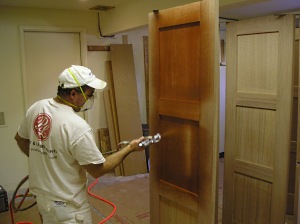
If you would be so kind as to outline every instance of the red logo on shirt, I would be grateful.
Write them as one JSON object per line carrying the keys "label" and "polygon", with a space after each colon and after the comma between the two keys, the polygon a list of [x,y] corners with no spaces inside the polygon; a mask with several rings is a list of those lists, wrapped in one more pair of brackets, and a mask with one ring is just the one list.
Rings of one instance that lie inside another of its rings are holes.
{"label": "red logo on shirt", "polygon": [[35,119],[33,123],[33,129],[35,134],[39,140],[44,141],[48,139],[51,129],[52,125],[52,121],[50,116],[49,115],[45,113],[40,113]]}

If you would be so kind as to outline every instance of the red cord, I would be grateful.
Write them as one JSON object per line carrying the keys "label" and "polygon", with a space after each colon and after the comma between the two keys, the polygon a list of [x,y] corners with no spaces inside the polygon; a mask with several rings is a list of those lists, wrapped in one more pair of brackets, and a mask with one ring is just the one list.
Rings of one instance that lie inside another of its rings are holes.
{"label": "red cord", "polygon": [[[9,205],[10,209],[11,221],[12,224],[14,224],[14,219],[12,205],[12,200]],[[17,194],[16,199],[18,196]]]}
{"label": "red cord", "polygon": [[[91,193],[92,186],[93,187],[98,183],[98,179],[96,179],[88,188],[88,194],[112,206],[113,208],[113,212],[98,224],[102,224],[109,220],[114,214],[116,211],[116,205],[115,205],[111,202],[95,194]],[[10,203],[10,207],[11,223],[14,224],[14,219],[12,205],[12,200]],[[24,222],[19,222],[16,224],[34,224],[31,222],[27,222],[22,221]],[[20,204],[22,204],[24,200],[25,197],[24,197]],[[26,193],[26,197],[27,196],[29,189],[28,189]],[[20,197],[20,195],[16,195],[16,198]],[[20,206],[19,204],[19,206],[18,209]]]}
{"label": "red cord", "polygon": [[[11,200],[9,207],[10,207],[11,223],[14,224],[14,218],[12,205],[12,201]],[[26,191],[25,197],[24,194],[22,200],[20,203],[18,207],[18,209],[19,209],[24,201],[26,196],[28,195],[29,189]],[[22,222],[18,222],[15,224],[34,224],[31,222],[23,221]],[[16,198],[18,198],[22,196],[20,195],[16,195],[15,199]]]}
{"label": "red cord", "polygon": [[106,203],[112,206],[113,208],[113,209],[112,213],[103,220],[100,222],[98,223],[100,224],[104,223],[112,217],[116,211],[116,205],[115,205],[111,202],[95,194],[91,193],[92,186],[93,188],[95,184],[96,185],[98,181],[98,179],[96,179],[93,184],[91,184],[88,188],[88,194],[100,200],[101,200]]}

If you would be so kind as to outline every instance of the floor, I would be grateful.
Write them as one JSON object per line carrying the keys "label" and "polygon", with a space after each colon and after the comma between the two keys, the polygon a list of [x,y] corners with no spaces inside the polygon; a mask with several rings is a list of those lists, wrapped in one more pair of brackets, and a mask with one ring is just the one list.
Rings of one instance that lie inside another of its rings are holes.
{"label": "floor", "polygon": [[[149,174],[143,174],[127,177],[116,177],[113,173],[109,173],[101,178],[99,182],[93,187],[91,191],[96,194],[103,195],[111,195],[105,199],[113,201],[117,206],[117,211],[111,219],[106,222],[106,224],[116,224],[139,223],[148,224],[150,223],[149,202]],[[98,199],[90,197],[91,208],[94,221],[95,224],[101,221],[110,214],[113,209],[111,206],[104,203],[100,203]],[[38,211],[36,205],[34,207],[22,212],[18,212],[14,214],[14,223],[29,220],[28,224],[41,224],[38,215]],[[219,164],[220,173],[219,184],[218,220],[218,224],[222,224],[222,210],[223,188],[223,182],[224,160],[222,157]],[[0,215],[0,224],[12,224],[11,219],[10,212],[2,212]],[[292,224],[293,221],[292,217],[287,217],[285,224]],[[94,178],[89,178],[89,186],[94,182]],[[33,202],[26,199],[25,206]],[[120,195],[111,192],[120,192]]]}

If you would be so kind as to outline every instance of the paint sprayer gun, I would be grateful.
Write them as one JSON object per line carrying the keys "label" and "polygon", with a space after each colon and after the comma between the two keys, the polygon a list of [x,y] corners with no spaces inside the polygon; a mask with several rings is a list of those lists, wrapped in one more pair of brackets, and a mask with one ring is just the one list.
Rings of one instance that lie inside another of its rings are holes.
{"label": "paint sprayer gun", "polygon": [[153,144],[159,142],[161,138],[161,136],[158,132],[156,135],[152,136],[147,136],[146,139],[139,143],[139,147],[144,147],[144,148],[150,145],[151,144]]}
{"label": "paint sprayer gun", "polygon": [[[139,143],[139,147],[143,147],[145,148],[151,144],[153,144],[159,142],[161,138],[161,136],[158,132],[156,135],[152,136],[146,136],[144,141],[143,139],[143,141]],[[127,145],[131,142],[129,141],[123,141],[118,144],[118,147],[121,147],[123,145]]]}

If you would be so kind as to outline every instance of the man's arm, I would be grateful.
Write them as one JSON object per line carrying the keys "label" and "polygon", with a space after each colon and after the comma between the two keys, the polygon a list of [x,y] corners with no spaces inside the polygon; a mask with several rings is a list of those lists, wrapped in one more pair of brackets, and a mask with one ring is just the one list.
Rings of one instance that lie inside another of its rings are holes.
{"label": "man's arm", "polygon": [[29,139],[25,139],[19,136],[18,133],[15,136],[15,140],[16,140],[18,145],[22,152],[28,156],[29,156],[29,141],[30,143]]}
{"label": "man's arm", "polygon": [[95,178],[98,178],[103,175],[117,167],[126,157],[128,155],[132,152],[137,151],[141,151],[145,149],[138,146],[138,145],[143,139],[144,141],[144,137],[140,137],[142,138],[134,140],[133,141],[128,144],[130,145],[128,145],[119,151],[107,157],[105,162],[101,164],[95,164],[83,165],[82,167],[87,170],[88,173]]}

